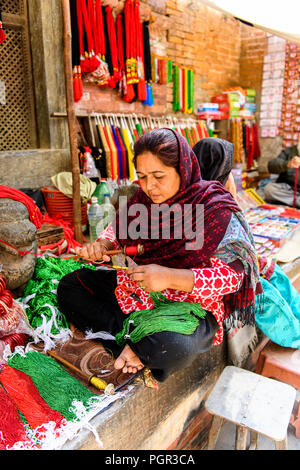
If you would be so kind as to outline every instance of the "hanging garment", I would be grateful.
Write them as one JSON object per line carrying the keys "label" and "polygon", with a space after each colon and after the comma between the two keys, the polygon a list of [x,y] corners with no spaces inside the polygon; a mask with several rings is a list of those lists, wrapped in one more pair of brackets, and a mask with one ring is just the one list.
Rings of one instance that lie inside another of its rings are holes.
{"label": "hanging garment", "polygon": [[94,0],[88,0],[88,11],[94,42],[95,54],[99,62],[99,64],[96,70],[91,72],[85,77],[88,82],[96,83],[99,87],[107,86],[110,78],[108,67],[105,57],[105,38],[103,20],[103,14],[102,9],[101,0],[96,0],[94,4]]}
{"label": "hanging garment", "polygon": [[144,67],[146,87],[146,100],[142,104],[149,106],[153,106],[154,102],[153,96],[152,83],[151,59],[151,50],[150,41],[149,26],[149,22],[145,21],[142,25],[143,48],[144,54]]}
{"label": "hanging garment", "polygon": [[106,147],[106,152],[109,157],[108,159],[107,157],[107,170],[109,177],[114,179],[113,176],[114,169],[113,160],[112,150],[110,144],[110,142],[108,138],[106,126],[104,125],[100,127],[100,132],[103,139],[103,142]]}
{"label": "hanging garment", "polygon": [[118,160],[118,169],[117,178],[119,179],[123,179],[124,177],[123,168],[122,153],[121,148],[117,134],[114,125],[111,124],[111,126],[112,136],[116,147]]}
{"label": "hanging garment", "polygon": [[135,170],[133,162],[133,142],[132,138],[128,129],[125,125],[124,121],[122,121],[122,128],[121,128],[124,140],[125,145],[127,150],[127,157],[128,171],[129,179],[132,181],[136,180],[135,175]]}
{"label": "hanging garment", "polygon": [[91,148],[91,154],[94,160],[96,168],[99,170],[100,174],[100,178],[107,178],[107,177],[105,154],[100,146],[100,148],[93,146]]}
{"label": "hanging garment", "polygon": [[126,148],[125,145],[121,129],[120,127],[115,127],[115,131],[118,139],[121,151],[122,167],[122,178],[126,179],[126,177],[127,179],[129,174],[128,169],[128,153]]}
{"label": "hanging garment", "polygon": [[117,180],[119,172],[118,163],[118,159],[117,148],[116,148],[112,134],[112,131],[110,125],[106,122],[105,129],[106,134],[107,138],[107,141],[109,145],[111,152],[111,160],[112,178]]}
{"label": "hanging garment", "polygon": [[99,138],[99,141],[101,146],[104,150],[105,156],[106,169],[107,177],[111,178],[112,177],[111,168],[111,154],[110,150],[104,130],[104,126],[103,126],[98,122],[96,126]]}

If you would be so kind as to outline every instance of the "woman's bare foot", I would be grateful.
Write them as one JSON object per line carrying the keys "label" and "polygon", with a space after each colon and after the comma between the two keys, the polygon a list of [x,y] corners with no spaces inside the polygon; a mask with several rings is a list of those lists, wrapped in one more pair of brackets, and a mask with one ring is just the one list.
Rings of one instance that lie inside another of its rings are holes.
{"label": "woman's bare foot", "polygon": [[131,348],[126,344],[123,350],[119,356],[116,360],[114,364],[114,368],[117,369],[122,369],[123,374],[124,373],[135,373],[143,368],[144,366],[141,362],[137,355],[133,352]]}

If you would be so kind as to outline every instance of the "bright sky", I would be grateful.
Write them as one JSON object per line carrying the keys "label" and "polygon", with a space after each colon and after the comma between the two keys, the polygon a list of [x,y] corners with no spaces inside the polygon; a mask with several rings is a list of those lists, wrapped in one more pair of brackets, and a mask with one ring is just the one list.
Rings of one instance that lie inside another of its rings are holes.
{"label": "bright sky", "polygon": [[226,0],[210,0],[210,3],[215,5],[240,18],[254,24],[274,30],[296,35],[300,38],[300,0]]}

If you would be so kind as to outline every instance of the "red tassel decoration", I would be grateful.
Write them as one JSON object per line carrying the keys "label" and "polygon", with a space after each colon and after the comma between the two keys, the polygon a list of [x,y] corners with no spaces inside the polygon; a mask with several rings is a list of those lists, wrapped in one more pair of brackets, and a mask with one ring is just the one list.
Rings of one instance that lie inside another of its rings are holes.
{"label": "red tassel decoration", "polygon": [[123,100],[130,103],[132,102],[132,101],[135,97],[135,92],[133,86],[133,84],[128,84],[127,82],[126,93],[125,95],[124,93]]}
{"label": "red tassel decoration", "polygon": [[79,102],[81,99],[83,95],[83,85],[80,70],[80,66],[75,66],[73,72],[73,88],[74,98],[74,102]]}
{"label": "red tassel decoration", "polygon": [[146,101],[147,97],[147,93],[146,84],[145,80],[143,80],[141,79],[138,84],[138,99],[141,101]]}
{"label": "red tassel decoration", "polygon": [[[100,63],[99,58],[95,56],[94,39],[90,21],[89,13],[87,7],[86,0],[76,0],[77,2],[78,29],[79,39],[79,45],[81,60],[81,70],[83,73],[87,73],[95,71],[98,67]],[[83,35],[83,31],[85,31],[87,40],[87,52],[84,48]]]}
{"label": "red tassel decoration", "polygon": [[42,398],[32,380],[28,375],[7,365],[3,365],[0,375],[0,381],[6,391],[14,402],[16,406],[26,419],[29,425],[34,429],[40,427],[37,433],[37,438],[43,438],[46,429],[42,426],[52,421],[56,423],[56,429],[66,423],[65,418],[58,412],[49,407],[49,406]]}
{"label": "red tassel decoration", "polygon": [[119,70],[118,49],[116,31],[114,20],[112,13],[112,9],[110,6],[106,6],[105,8],[108,34],[111,52],[111,57],[113,69],[113,75],[109,81],[108,85],[110,88],[114,88],[121,78],[121,74]]}

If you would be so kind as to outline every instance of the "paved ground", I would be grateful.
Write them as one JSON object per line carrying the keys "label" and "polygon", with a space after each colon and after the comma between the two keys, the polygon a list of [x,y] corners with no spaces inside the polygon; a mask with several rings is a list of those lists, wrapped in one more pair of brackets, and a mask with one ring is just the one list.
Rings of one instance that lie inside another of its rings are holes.
{"label": "paved ground", "polygon": [[[235,438],[235,427],[232,423],[226,422],[223,427],[221,431],[219,437],[215,450],[234,450]],[[275,450],[275,446],[274,442],[270,439],[263,436],[259,436],[258,445],[258,450]],[[300,450],[300,439],[296,438],[292,429],[288,431],[288,450]],[[249,434],[248,436],[248,446],[249,444]]]}
{"label": "paved ground", "polygon": [[[234,450],[235,440],[235,425],[227,421],[223,426],[220,432],[218,440],[216,445],[215,450]],[[300,450],[300,438],[295,437],[294,429],[291,425],[288,428],[288,450]],[[260,435],[258,441],[258,450],[275,450],[275,443],[270,439],[266,437]],[[296,399],[298,402],[300,398],[300,392],[297,392]],[[248,432],[248,446],[249,444],[250,436],[250,432]]]}

